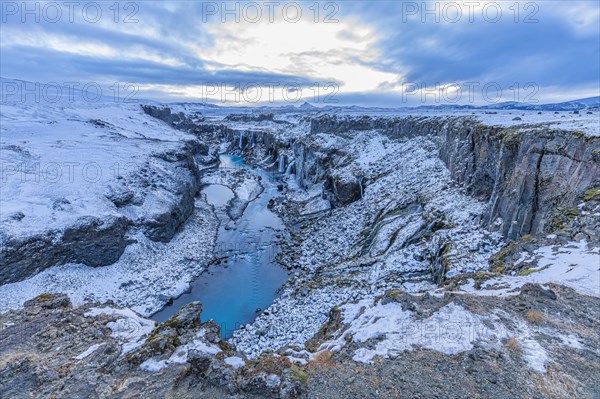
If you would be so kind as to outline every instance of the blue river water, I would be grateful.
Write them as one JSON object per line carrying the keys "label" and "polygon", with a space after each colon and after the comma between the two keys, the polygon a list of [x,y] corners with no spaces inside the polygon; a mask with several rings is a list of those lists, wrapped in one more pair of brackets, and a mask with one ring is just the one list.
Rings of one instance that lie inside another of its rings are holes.
{"label": "blue river water", "polygon": [[[266,173],[256,170],[262,177],[263,193],[255,200],[249,203],[242,216],[237,221],[230,221],[223,210],[234,195],[230,188],[223,185],[212,184],[204,187],[202,191],[208,203],[214,206],[221,221],[214,253],[220,262],[209,267],[192,283],[190,291],[183,294],[163,309],[152,316],[154,320],[161,322],[169,318],[183,306],[193,301],[200,301],[204,307],[200,318],[203,322],[213,318],[220,326],[222,338],[227,339],[242,325],[253,321],[259,310],[267,308],[276,297],[277,291],[289,277],[288,272],[273,261],[277,251],[278,237],[284,229],[284,225],[278,216],[269,210],[267,206],[269,200],[278,194],[275,180]],[[230,155],[222,155],[220,168],[237,168],[244,167],[242,158]]]}

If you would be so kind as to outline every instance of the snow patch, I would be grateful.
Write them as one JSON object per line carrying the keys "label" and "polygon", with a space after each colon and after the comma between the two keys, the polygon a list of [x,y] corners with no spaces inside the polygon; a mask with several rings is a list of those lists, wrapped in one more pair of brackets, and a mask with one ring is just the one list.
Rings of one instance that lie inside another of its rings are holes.
{"label": "snow patch", "polygon": [[105,344],[103,343],[99,343],[101,344],[96,344],[92,345],[86,350],[80,354],[74,357],[72,357],[76,360],[81,360],[85,358],[94,352],[102,346]]}
{"label": "snow patch", "polygon": [[245,364],[245,361],[241,358],[236,356],[232,356],[224,359],[224,362],[235,369],[237,369],[241,367]]}
{"label": "snow patch", "polygon": [[461,290],[475,295],[508,296],[519,294],[518,289],[527,283],[536,283],[540,284],[555,283],[572,288],[580,294],[589,296],[600,297],[600,247],[590,248],[585,239],[578,242],[572,242],[562,247],[547,246],[538,248],[531,256],[522,255],[519,261],[524,262],[537,262],[537,266],[533,268],[534,272],[525,276],[504,276],[488,280],[483,283],[480,290],[475,289],[472,281],[461,287]]}
{"label": "snow patch", "polygon": [[155,325],[154,321],[142,317],[132,310],[127,308],[120,309],[108,307],[100,308],[94,307],[84,314],[85,317],[94,317],[103,314],[111,316],[120,317],[115,321],[108,322],[106,326],[111,329],[112,337],[125,342],[122,345],[122,355],[123,355],[142,345],[146,336],[150,334]]}

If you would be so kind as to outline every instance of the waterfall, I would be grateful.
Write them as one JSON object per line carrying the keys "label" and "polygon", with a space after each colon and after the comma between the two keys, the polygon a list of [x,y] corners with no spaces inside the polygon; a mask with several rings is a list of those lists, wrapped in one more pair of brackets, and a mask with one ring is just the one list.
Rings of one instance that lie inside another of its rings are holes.
{"label": "waterfall", "polygon": [[282,154],[280,154],[279,157],[278,168],[278,172],[280,173],[284,173],[285,169],[285,156]]}
{"label": "waterfall", "polygon": [[250,144],[250,148],[254,148],[255,145],[254,140],[255,133],[253,130],[251,133]]}
{"label": "waterfall", "polygon": [[363,176],[361,176],[357,178],[359,187],[360,189],[360,197],[362,200],[363,196],[363,180],[364,180]]}
{"label": "waterfall", "polygon": [[243,149],[243,133],[244,132],[240,131],[239,136],[239,149]]}
{"label": "waterfall", "polygon": [[285,172],[286,175],[290,175],[292,173],[292,169],[294,166],[295,160],[293,159],[291,160],[290,160]]}

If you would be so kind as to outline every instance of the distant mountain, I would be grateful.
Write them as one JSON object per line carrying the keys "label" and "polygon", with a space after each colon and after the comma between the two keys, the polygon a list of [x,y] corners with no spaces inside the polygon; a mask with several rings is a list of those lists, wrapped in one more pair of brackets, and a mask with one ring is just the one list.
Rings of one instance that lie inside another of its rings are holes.
{"label": "distant mountain", "polygon": [[593,97],[558,103],[544,104],[535,104],[515,102],[507,102],[478,107],[480,109],[504,109],[527,110],[550,111],[569,111],[600,107],[600,96],[596,97]]}
{"label": "distant mountain", "polygon": [[299,106],[300,109],[305,110],[314,110],[318,109],[318,108],[311,104],[307,102],[304,102],[303,104]]}

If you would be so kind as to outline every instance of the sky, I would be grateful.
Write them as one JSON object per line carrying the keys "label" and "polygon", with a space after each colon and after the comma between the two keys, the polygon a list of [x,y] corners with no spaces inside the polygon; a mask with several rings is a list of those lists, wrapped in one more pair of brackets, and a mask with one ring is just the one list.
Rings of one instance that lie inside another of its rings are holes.
{"label": "sky", "polygon": [[540,1],[311,1],[307,2],[273,1],[238,2],[152,1],[44,2],[0,1],[0,77],[87,89],[94,88],[120,99],[152,99],[160,101],[208,102],[233,105],[300,105],[306,101],[314,105],[408,106],[447,104],[483,105],[505,101],[551,103],[600,95],[600,1]]}

